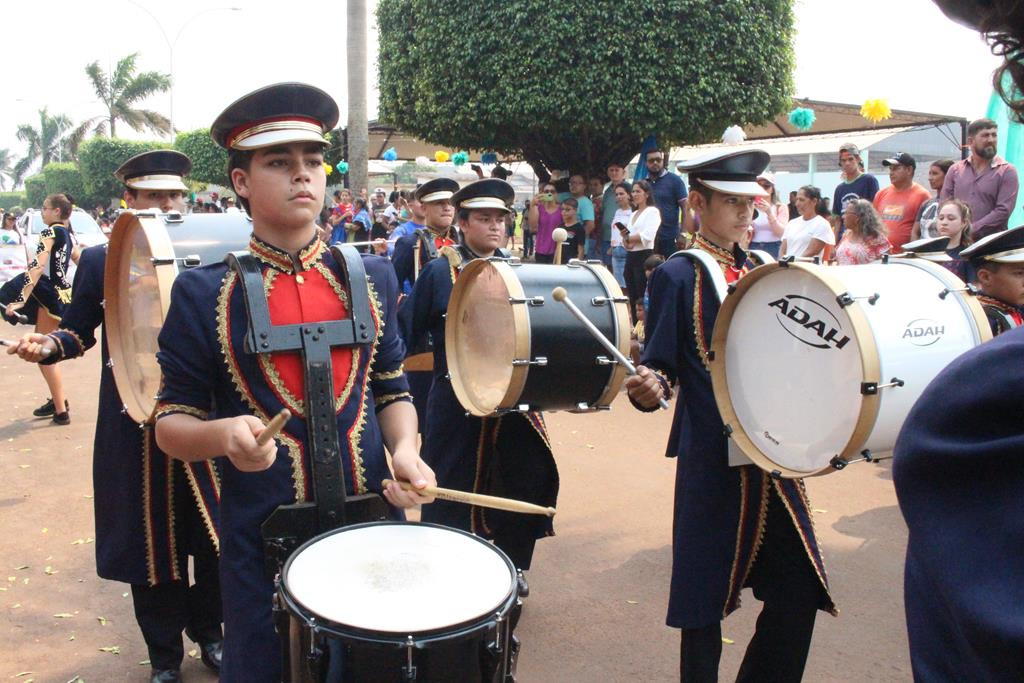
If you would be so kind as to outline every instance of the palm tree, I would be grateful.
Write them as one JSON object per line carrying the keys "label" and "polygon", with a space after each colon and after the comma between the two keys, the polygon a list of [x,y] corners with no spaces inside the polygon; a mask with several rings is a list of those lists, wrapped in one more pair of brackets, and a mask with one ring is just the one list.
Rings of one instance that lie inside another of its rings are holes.
{"label": "palm tree", "polygon": [[0,149],[0,190],[6,191],[7,187],[6,183],[7,179],[13,179],[13,170],[14,160],[13,156],[8,149]]}
{"label": "palm tree", "polygon": [[40,123],[38,128],[28,124],[19,125],[16,134],[18,139],[26,143],[27,149],[25,156],[14,165],[12,177],[15,186],[19,185],[31,167],[39,160],[41,167],[53,161],[73,159],[77,147],[73,147],[67,134],[73,125],[67,115],[59,114],[51,116],[45,107],[39,110]]}
{"label": "palm tree", "polygon": [[85,70],[99,99],[106,105],[107,116],[96,117],[85,122],[76,130],[80,140],[91,127],[97,135],[105,133],[108,125],[110,137],[116,137],[116,122],[120,120],[136,131],[147,130],[164,135],[171,132],[171,124],[167,117],[155,111],[135,108],[136,105],[152,95],[166,91],[170,88],[170,76],[154,71],[136,73],[137,52],[118,61],[111,74],[106,74],[96,62],[89,64]]}

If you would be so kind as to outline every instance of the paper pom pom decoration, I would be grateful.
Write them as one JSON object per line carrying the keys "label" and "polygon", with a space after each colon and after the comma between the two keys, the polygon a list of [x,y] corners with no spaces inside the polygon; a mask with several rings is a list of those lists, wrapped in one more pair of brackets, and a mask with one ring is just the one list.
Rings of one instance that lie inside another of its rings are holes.
{"label": "paper pom pom decoration", "polygon": [[468,162],[469,156],[467,151],[459,151],[452,156],[452,163],[457,167],[464,165]]}
{"label": "paper pom pom decoration", "polygon": [[435,151],[434,157],[435,161],[439,163],[444,163],[450,160],[450,155],[446,152],[442,150]]}
{"label": "paper pom pom decoration", "polygon": [[797,107],[790,112],[788,116],[789,123],[801,131],[809,131],[812,127],[816,119],[816,116],[813,110],[809,108]]}
{"label": "paper pom pom decoration", "polygon": [[499,163],[498,162],[497,154],[494,152],[485,152],[481,157],[481,163],[490,165]]}
{"label": "paper pom pom decoration", "polygon": [[392,147],[386,150],[383,155],[383,160],[388,161],[396,161],[398,157],[396,149]]}
{"label": "paper pom pom decoration", "polygon": [[886,100],[882,99],[870,99],[865,101],[861,108],[860,112],[863,117],[870,122],[875,123],[888,119],[892,117],[892,112]]}
{"label": "paper pom pom decoration", "polygon": [[726,144],[738,144],[743,142],[746,138],[746,134],[740,126],[734,125],[727,128],[722,135],[722,142]]}
{"label": "paper pom pom decoration", "polygon": [[344,174],[348,173],[349,167],[348,162],[343,160],[337,163],[335,167],[340,174]]}
{"label": "paper pom pom decoration", "polygon": [[323,162],[323,166],[325,171],[326,176],[330,176],[334,169],[327,162]]}

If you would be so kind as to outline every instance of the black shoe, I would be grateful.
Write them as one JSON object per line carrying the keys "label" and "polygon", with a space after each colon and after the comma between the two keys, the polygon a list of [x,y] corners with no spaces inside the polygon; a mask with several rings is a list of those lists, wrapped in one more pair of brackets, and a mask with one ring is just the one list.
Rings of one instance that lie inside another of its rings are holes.
{"label": "black shoe", "polygon": [[62,425],[62,426],[70,424],[70,418],[69,411],[66,410],[65,412],[55,414],[52,419],[52,422],[58,425]]}
{"label": "black shoe", "polygon": [[181,683],[182,680],[180,671],[176,669],[153,669],[151,673],[151,683]]}
{"label": "black shoe", "polygon": [[219,672],[222,658],[223,641],[220,640],[204,644],[200,644],[199,648],[201,656],[201,661],[211,670]]}
{"label": "black shoe", "polygon": [[41,406],[33,411],[33,415],[36,417],[49,417],[55,415],[55,405],[51,397]]}

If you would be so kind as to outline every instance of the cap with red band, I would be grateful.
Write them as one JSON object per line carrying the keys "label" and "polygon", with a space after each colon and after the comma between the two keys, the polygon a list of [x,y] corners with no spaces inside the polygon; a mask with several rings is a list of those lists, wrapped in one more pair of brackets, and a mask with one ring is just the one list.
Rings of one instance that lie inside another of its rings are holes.
{"label": "cap with red band", "polygon": [[259,89],[240,98],[226,108],[211,126],[211,136],[217,144],[227,149],[253,150],[280,144],[306,141],[327,144],[325,133],[336,127],[339,117],[339,110],[333,98],[325,92],[313,86],[295,82],[276,84]]}

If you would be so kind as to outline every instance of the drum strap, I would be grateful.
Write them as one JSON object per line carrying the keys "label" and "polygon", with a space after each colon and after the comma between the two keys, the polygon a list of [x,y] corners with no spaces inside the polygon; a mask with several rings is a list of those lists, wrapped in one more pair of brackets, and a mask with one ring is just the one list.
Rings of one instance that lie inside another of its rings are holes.
{"label": "drum strap", "polygon": [[[303,502],[279,507],[263,525],[263,535],[271,550],[281,551],[284,539],[301,542],[315,535],[351,523],[353,507],[347,504],[343,468],[340,461],[340,446],[335,412],[331,357],[331,348],[373,344],[377,333],[370,310],[368,283],[361,257],[354,247],[334,245],[332,252],[341,267],[341,280],[349,293],[350,315],[349,319],[287,325],[272,325],[260,263],[247,252],[231,252],[224,258],[229,266],[238,273],[248,320],[245,345],[246,353],[268,353],[284,351],[300,351],[303,359],[306,414],[314,494],[314,503]],[[364,506],[360,501],[352,500],[356,507]]]}

